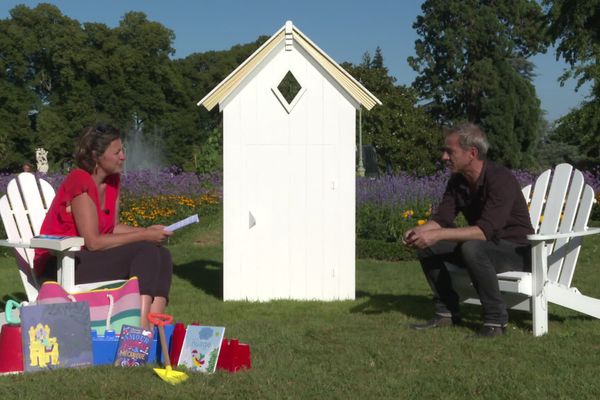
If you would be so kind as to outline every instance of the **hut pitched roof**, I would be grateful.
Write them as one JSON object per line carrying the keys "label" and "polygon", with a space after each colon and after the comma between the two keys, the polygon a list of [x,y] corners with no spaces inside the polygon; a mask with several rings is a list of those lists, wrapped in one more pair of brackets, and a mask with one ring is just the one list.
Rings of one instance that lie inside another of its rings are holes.
{"label": "hut pitched roof", "polygon": [[283,41],[290,47],[295,43],[300,46],[355,100],[368,110],[378,104],[382,105],[381,101],[370,92],[339,65],[288,20],[285,25],[272,36],[248,58],[201,100],[196,105],[202,105],[209,110],[213,109],[215,105],[219,104],[231,94],[235,89],[267,56],[274,49]]}

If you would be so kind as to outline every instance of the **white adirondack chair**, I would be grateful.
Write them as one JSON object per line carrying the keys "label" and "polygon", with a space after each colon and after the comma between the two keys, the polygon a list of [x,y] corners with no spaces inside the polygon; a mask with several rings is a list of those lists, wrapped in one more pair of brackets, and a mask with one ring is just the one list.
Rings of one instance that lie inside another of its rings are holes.
{"label": "white adirondack chair", "polygon": [[[23,172],[9,182],[5,195],[0,198],[0,213],[8,239],[0,241],[0,245],[14,248],[19,271],[27,297],[30,302],[36,300],[39,287],[33,269],[34,248],[30,244],[30,239],[34,236],[38,235],[47,211],[55,195],[54,190],[50,184],[42,179],[36,179],[35,175],[27,172]],[[70,293],[89,290],[114,283],[123,282],[122,280],[108,281],[75,285],[75,264],[72,252],[79,250],[84,244],[83,238],[79,238],[79,246],[70,248],[60,252],[56,252],[58,259],[58,272],[57,281]]]}
{"label": "white adirondack chair", "polygon": [[[533,188],[530,184],[521,190],[529,205],[531,223],[536,233],[528,236],[532,249],[532,273],[513,271],[498,274],[500,288],[510,308],[532,312],[533,333],[536,337],[548,333],[548,301],[600,319],[600,300],[582,294],[571,285],[584,235],[600,233],[600,228],[588,228],[587,223],[595,200],[593,188],[584,183],[583,174],[568,164],[560,164],[553,170],[547,170],[538,177]],[[480,304],[466,271],[452,265],[449,269],[454,286],[465,303]]]}

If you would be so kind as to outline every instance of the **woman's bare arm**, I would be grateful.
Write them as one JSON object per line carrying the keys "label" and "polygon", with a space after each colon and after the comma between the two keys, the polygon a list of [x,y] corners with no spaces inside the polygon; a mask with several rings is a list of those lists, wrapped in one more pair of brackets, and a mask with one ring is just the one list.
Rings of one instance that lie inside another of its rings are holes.
{"label": "woman's bare arm", "polygon": [[86,248],[91,251],[102,250],[130,243],[141,241],[148,241],[160,243],[173,233],[154,226],[149,228],[135,228],[120,224],[115,227],[115,231],[111,234],[100,234],[98,226],[98,218],[95,205],[93,201],[86,192],[74,198],[71,203],[71,211],[79,234],[84,238]]}

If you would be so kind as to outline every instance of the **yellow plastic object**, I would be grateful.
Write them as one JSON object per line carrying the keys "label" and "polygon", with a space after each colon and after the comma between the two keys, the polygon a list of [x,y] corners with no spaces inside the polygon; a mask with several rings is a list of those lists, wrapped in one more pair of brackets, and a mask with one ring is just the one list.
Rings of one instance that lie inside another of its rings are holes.
{"label": "yellow plastic object", "polygon": [[162,369],[163,368],[154,368],[155,373],[163,380],[173,385],[183,382],[188,379],[188,375],[184,372],[172,370],[172,368],[170,365],[166,365],[166,368]]}
{"label": "yellow plastic object", "polygon": [[172,322],[173,318],[171,316],[163,314],[152,313],[148,315],[148,320],[152,323],[158,326],[162,352],[165,362],[165,369],[158,368],[154,368],[155,373],[164,381],[173,385],[181,383],[188,379],[188,375],[184,372],[176,371],[172,369],[167,346],[167,343],[164,331],[164,325]]}

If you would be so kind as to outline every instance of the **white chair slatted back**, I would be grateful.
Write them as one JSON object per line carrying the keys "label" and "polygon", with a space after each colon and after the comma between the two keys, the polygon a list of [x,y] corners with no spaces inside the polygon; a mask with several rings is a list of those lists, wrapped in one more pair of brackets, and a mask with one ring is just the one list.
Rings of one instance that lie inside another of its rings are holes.
{"label": "white chair slatted back", "polygon": [[[40,178],[39,183],[34,174],[23,172],[9,182],[3,201],[0,207],[2,214],[2,218],[9,241],[28,243],[31,238],[39,233],[48,208],[54,196],[54,190],[49,183]],[[19,248],[15,249],[21,258],[32,268],[33,264],[34,250]]]}
{"label": "white chair slatted back", "polygon": [[[30,240],[34,235],[29,219],[27,211],[21,194],[16,179],[12,179],[7,186],[7,196],[10,203],[11,210],[15,220],[17,229],[18,237],[14,240],[19,240],[25,243],[29,243]],[[30,262],[32,259],[33,250],[26,250],[27,255],[26,259]],[[28,256],[30,252],[32,256]]]}
{"label": "white chair slatted back", "polygon": [[[28,299],[33,302],[37,295],[36,283],[34,275],[32,272],[31,268],[33,257],[33,250],[21,248],[14,248],[16,258],[19,271]],[[12,209],[7,195],[5,195],[0,198],[0,215],[2,219],[8,240],[14,242],[21,242],[22,240],[20,232],[17,224],[15,215]]]}
{"label": "white chair slatted back", "polygon": [[535,183],[531,196],[531,200],[529,204],[530,212],[531,223],[533,227],[535,233],[539,233],[540,223],[540,218],[542,214],[545,202],[547,189],[551,174],[551,170],[546,170],[538,177]]}
{"label": "white chair slatted back", "polygon": [[[21,237],[17,225],[14,214],[12,211],[10,203],[6,194],[0,200],[0,214],[3,221],[4,226],[7,236],[8,240],[14,242],[21,242]],[[23,248],[15,248],[15,250],[21,257],[23,259],[27,260],[28,255]]]}
{"label": "white chair slatted back", "polygon": [[[584,184],[583,174],[579,170],[574,170],[569,187],[563,211],[559,221],[558,233],[567,233],[572,231],[578,209],[579,209],[581,194]],[[572,244],[569,244],[569,238],[559,238],[554,245],[554,250],[548,261],[548,279],[558,283],[566,253],[573,249]]]}
{"label": "white chair slatted back", "polygon": [[17,176],[17,178],[24,205],[26,210],[28,210],[29,220],[32,230],[34,236],[39,234],[47,210],[42,199],[35,175],[28,173],[22,173]]}
{"label": "white chair slatted back", "polygon": [[558,232],[558,227],[563,209],[566,195],[572,171],[572,166],[568,164],[560,164],[554,169],[550,186],[546,198],[546,202],[543,213],[543,219],[540,226],[539,233],[542,234],[552,234]]}
{"label": "white chair slatted back", "polygon": [[55,196],[55,192],[53,187],[46,181],[42,179],[39,179],[38,181],[40,188],[42,197],[44,201],[44,214],[46,214],[51,205],[52,202]]}
{"label": "white chair slatted back", "polygon": [[9,241],[19,241],[20,237],[14,216],[7,196],[5,195],[0,198],[0,215],[3,221],[5,230]]}
{"label": "white chair slatted back", "polygon": [[522,193],[528,205],[531,203],[531,193],[532,185],[530,184],[522,188]]}
{"label": "white chair slatted back", "polygon": [[[570,287],[574,273],[583,237],[578,237],[573,239],[568,243],[569,249],[565,257],[564,262],[558,283]],[[587,225],[592,207],[595,201],[595,195],[593,190],[589,185],[585,185],[578,209],[574,224],[573,229],[577,231],[581,231],[587,229]]]}

